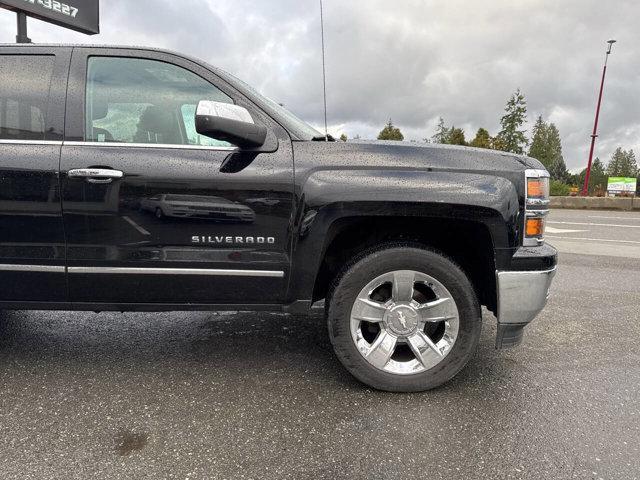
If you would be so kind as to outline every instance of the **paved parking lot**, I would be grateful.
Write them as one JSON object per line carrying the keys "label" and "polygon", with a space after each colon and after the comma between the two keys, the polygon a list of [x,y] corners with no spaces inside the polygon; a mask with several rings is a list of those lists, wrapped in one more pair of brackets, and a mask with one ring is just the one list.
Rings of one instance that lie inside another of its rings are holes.
{"label": "paved parking lot", "polygon": [[529,327],[522,347],[500,352],[494,351],[495,320],[487,313],[479,351],[468,367],[448,385],[425,394],[388,394],[369,390],[348,376],[333,356],[321,315],[305,318],[268,314],[176,313],[146,314],[14,312],[2,314],[0,325],[0,478],[220,478],[365,479],[410,478],[571,478],[640,479],[640,248],[640,213],[556,211],[549,218],[550,240],[561,249],[560,267],[547,310]]}
{"label": "paved parking lot", "polygon": [[640,212],[575,210],[557,210],[552,212],[548,222],[547,231],[548,240],[562,252],[588,255],[613,256],[624,258],[640,259]]}

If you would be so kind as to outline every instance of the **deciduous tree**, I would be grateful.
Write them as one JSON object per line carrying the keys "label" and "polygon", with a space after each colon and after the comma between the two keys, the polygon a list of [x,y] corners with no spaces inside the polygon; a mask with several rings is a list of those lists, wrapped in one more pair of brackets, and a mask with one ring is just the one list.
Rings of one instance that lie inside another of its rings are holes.
{"label": "deciduous tree", "polygon": [[504,143],[502,139],[499,135],[497,135],[491,138],[491,147],[494,151],[495,150],[505,151],[506,148]]}
{"label": "deciduous tree", "polygon": [[447,139],[445,143],[453,145],[459,145],[466,146],[467,144],[465,137],[464,131],[462,129],[452,126],[449,130]]}
{"label": "deciduous tree", "polygon": [[390,140],[401,141],[405,139],[399,128],[394,126],[390,118],[389,121],[383,129],[378,136],[378,140]]}
{"label": "deciduous tree", "polygon": [[483,128],[479,128],[474,139],[470,142],[470,146],[479,148],[492,149],[492,140],[488,130]]}

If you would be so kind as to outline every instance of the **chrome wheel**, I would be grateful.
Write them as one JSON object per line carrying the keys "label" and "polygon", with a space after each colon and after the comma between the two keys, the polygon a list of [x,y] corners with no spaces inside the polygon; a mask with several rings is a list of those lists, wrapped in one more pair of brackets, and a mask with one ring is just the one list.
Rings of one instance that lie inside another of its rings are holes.
{"label": "chrome wheel", "polygon": [[350,325],[351,335],[359,352],[371,365],[385,372],[404,375],[419,373],[429,369],[440,363],[451,350],[458,336],[459,324],[459,315],[457,306],[451,294],[441,282],[428,275],[413,270],[398,270],[381,275],[366,285],[359,293],[351,310]]}

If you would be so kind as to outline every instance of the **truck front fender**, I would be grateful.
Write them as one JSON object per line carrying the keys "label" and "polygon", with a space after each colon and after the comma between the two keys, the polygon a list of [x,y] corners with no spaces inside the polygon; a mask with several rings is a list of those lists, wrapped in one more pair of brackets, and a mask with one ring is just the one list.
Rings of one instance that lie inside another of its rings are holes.
{"label": "truck front fender", "polygon": [[294,226],[292,268],[288,297],[291,301],[311,299],[316,278],[327,247],[349,221],[364,217],[395,218],[409,218],[416,222],[421,218],[469,221],[482,223],[489,231],[494,249],[509,251],[516,246],[519,209],[518,195],[513,182],[504,177],[459,171],[454,172],[423,170],[410,170],[332,169],[311,172],[299,188],[299,205]]}

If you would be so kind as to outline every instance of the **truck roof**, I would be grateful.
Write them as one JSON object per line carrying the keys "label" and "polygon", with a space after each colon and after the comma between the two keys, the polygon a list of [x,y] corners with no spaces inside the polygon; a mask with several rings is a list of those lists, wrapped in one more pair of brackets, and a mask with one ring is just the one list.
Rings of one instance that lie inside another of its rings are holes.
{"label": "truck roof", "polygon": [[[199,63],[206,63],[201,59],[194,57],[172,50],[163,48],[128,45],[91,44],[72,44],[50,43],[31,43],[27,44],[7,43],[0,43],[0,48],[5,47],[23,48],[26,49],[43,47],[48,48],[86,48],[109,49],[136,50],[166,53],[187,59]],[[206,65],[216,68],[208,64]]]}
{"label": "truck roof", "polygon": [[79,43],[75,44],[71,43],[68,44],[64,43],[0,43],[0,47],[15,47],[26,48],[41,47],[72,48],[98,48],[121,49],[137,49],[144,50],[161,51],[171,53],[176,53],[172,51],[155,47],[148,47],[136,45],[94,44],[83,44]]}

